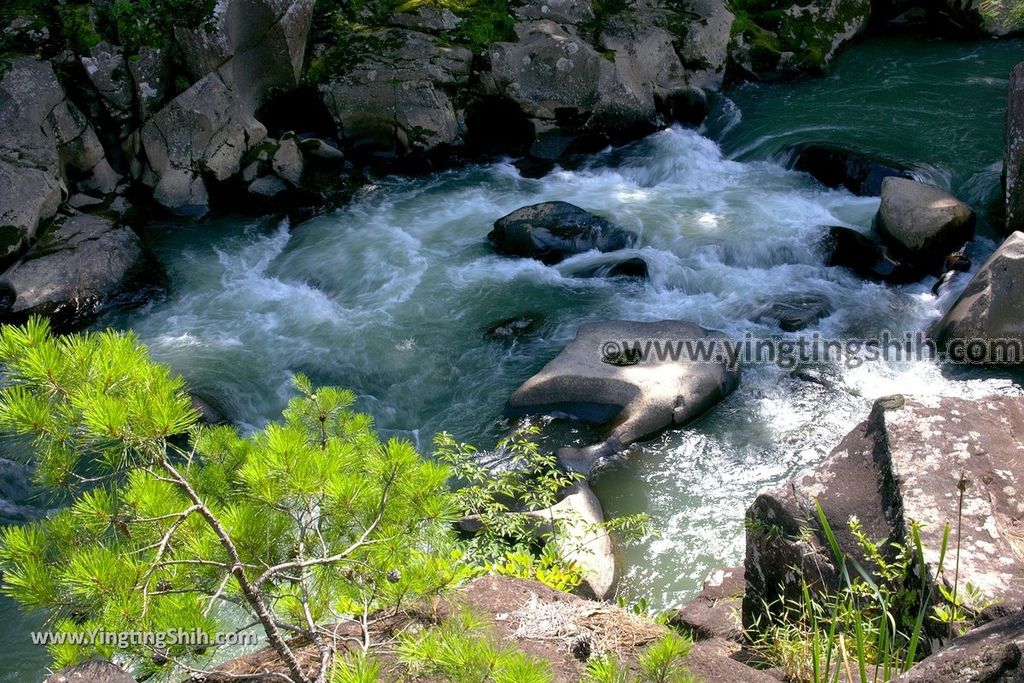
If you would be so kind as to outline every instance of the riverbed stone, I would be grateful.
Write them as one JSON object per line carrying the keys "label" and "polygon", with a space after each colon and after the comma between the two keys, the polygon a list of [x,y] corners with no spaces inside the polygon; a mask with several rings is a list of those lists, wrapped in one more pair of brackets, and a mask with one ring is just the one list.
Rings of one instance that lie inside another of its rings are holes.
{"label": "riverbed stone", "polygon": [[1014,67],[1010,75],[1008,105],[1005,130],[1006,144],[1004,159],[1005,199],[1006,206],[1005,229],[1007,233],[1024,229],[1024,61]]}
{"label": "riverbed stone", "polygon": [[[911,397],[895,396],[877,400],[867,420],[855,427],[824,461],[785,483],[762,492],[747,511],[746,588],[743,609],[744,624],[750,626],[766,607],[784,599],[799,600],[802,580],[816,590],[838,588],[840,579],[835,560],[816,514],[815,501],[819,503],[842,551],[869,568],[873,566],[849,530],[849,520],[856,516],[868,538],[879,540],[883,553],[894,553],[894,544],[907,545],[910,522],[921,524],[921,538],[929,580],[952,588],[955,568],[947,561],[939,573],[938,564],[945,524],[962,530],[959,584],[973,583],[984,598],[1012,607],[1024,601],[1024,567],[1019,540],[1024,523],[1024,445],[1019,436],[1024,428],[1024,398],[995,396],[973,399],[926,396]],[[962,475],[964,479],[962,518],[958,516]]]}
{"label": "riverbed stone", "polygon": [[916,281],[924,275],[921,270],[894,257],[888,249],[869,236],[855,229],[843,226],[831,226],[823,239],[823,247],[825,254],[825,261],[828,266],[848,268],[864,279],[884,281],[893,284],[903,284]]}
{"label": "riverbed stone", "polygon": [[831,145],[814,143],[798,145],[787,150],[785,154],[790,157],[790,168],[807,173],[826,186],[836,188],[842,187],[859,196],[880,196],[883,179],[887,177],[898,177],[912,179],[909,170],[896,162],[882,160],[844,148]]}
{"label": "riverbed stone", "polygon": [[777,324],[782,331],[793,332],[805,329],[831,314],[831,303],[827,297],[817,294],[798,294],[782,297],[766,305],[760,310],[755,319],[759,322],[768,322]]}
{"label": "riverbed stone", "polygon": [[50,318],[55,328],[62,330],[74,329],[87,324],[110,308],[140,304],[151,290],[141,286],[141,277],[147,266],[147,258],[139,239],[132,230],[95,216],[76,215],[70,217],[41,237],[36,245],[0,277],[0,285],[14,291],[14,299],[4,316],[8,321],[21,322],[31,315],[40,315]]}
{"label": "riverbed stone", "polygon": [[499,254],[535,258],[547,264],[557,263],[572,255],[592,250],[609,252],[634,246],[636,239],[635,234],[617,227],[608,220],[567,202],[553,201],[523,207],[497,220],[487,237]]}
{"label": "riverbed stone", "polygon": [[1014,344],[1018,349],[1024,349],[1024,232],[1017,231],[1010,235],[979,269],[956,301],[946,313],[931,329],[930,335],[942,349],[947,349],[953,340],[992,342],[1001,341],[1011,346],[998,347],[989,343],[978,345],[979,353],[972,361],[993,364],[1024,364],[1024,358],[1020,354],[1015,358],[1008,356]]}
{"label": "riverbed stone", "polygon": [[[589,475],[599,461],[622,451],[631,444],[670,428],[683,426],[705,413],[733,391],[739,384],[739,368],[729,368],[720,342],[727,339],[723,333],[703,328],[691,322],[667,320],[656,322],[611,321],[587,323],[580,326],[574,339],[551,361],[512,394],[505,408],[506,415],[515,417],[532,414],[552,413],[603,426],[606,431],[601,443],[581,448],[565,447],[558,451],[559,460],[567,468]],[[656,341],[672,353],[634,353],[632,344]],[[708,344],[715,353],[707,360],[701,359],[699,350],[688,350],[680,344],[687,341]]]}
{"label": "riverbed stone", "polygon": [[873,223],[881,239],[899,256],[930,271],[938,271],[948,254],[958,250],[973,237],[976,218],[970,207],[949,193],[933,185],[899,177],[887,177],[882,180],[880,206]]}

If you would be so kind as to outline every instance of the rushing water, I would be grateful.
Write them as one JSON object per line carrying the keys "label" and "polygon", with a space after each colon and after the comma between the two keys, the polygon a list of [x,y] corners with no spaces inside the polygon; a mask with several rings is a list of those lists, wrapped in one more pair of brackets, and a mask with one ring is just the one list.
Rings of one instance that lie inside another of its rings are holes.
{"label": "rushing water", "polygon": [[[104,323],[135,329],[158,360],[171,364],[233,420],[253,428],[276,416],[289,396],[289,377],[300,370],[319,382],[353,387],[383,432],[411,438],[427,453],[432,435],[442,429],[487,448],[502,434],[501,409],[510,393],[561,349],[581,322],[605,319],[686,319],[739,336],[782,334],[759,315],[767,303],[810,293],[828,297],[833,313],[812,328],[833,339],[919,330],[948,306],[956,288],[935,299],[928,282],[897,288],[862,281],[845,271],[823,267],[817,245],[823,225],[869,226],[878,201],[823,188],[803,174],[786,171],[775,159],[789,143],[813,140],[839,141],[915,165],[921,176],[953,190],[984,212],[997,194],[1007,73],[1021,55],[1021,43],[956,44],[877,39],[850,48],[828,78],[791,84],[743,86],[718,99],[704,132],[665,130],[625,149],[606,152],[583,170],[524,180],[507,162],[458,170],[423,179],[386,179],[365,190],[349,207],[294,227],[275,220],[228,218],[154,231],[154,248],[170,272],[172,289],[166,301]],[[648,512],[658,535],[626,551],[623,592],[669,607],[695,592],[710,569],[742,560],[742,513],[757,491],[822,458],[867,411],[873,398],[893,392],[971,395],[1019,391],[1012,379],[970,375],[954,382],[931,364],[876,363],[822,369],[836,379],[832,388],[792,378],[785,368],[748,366],[739,390],[699,422],[631,450],[628,461],[603,474],[594,485],[609,514]],[[650,281],[641,283],[573,277],[574,273],[608,259],[607,255],[582,254],[554,267],[494,255],[484,239],[494,219],[522,205],[553,199],[568,201],[611,218],[640,235],[638,248],[628,251],[650,264]],[[46,658],[27,644],[27,627],[7,604],[0,607],[14,628],[0,635],[0,681],[34,676]],[[484,340],[483,332],[492,321],[525,314],[543,317],[538,333],[511,344]],[[983,230],[972,251],[979,262],[996,244]]]}

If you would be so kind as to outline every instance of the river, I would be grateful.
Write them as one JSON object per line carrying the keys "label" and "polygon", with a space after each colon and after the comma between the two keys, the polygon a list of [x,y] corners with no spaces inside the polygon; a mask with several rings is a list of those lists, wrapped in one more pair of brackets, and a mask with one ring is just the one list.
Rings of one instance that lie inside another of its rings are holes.
{"label": "river", "polygon": [[[866,282],[847,272],[824,267],[818,245],[824,225],[869,226],[879,200],[823,188],[807,175],[785,170],[778,160],[784,146],[803,141],[835,141],[911,164],[922,178],[948,188],[980,211],[983,224],[971,249],[976,267],[998,244],[983,220],[999,189],[1007,74],[1022,55],[1022,42],[958,43],[877,37],[848,48],[828,77],[785,84],[740,86],[714,99],[710,118],[700,132],[673,127],[627,147],[599,154],[584,168],[535,180],[521,178],[510,162],[475,166],[420,178],[385,178],[362,191],[349,206],[299,225],[230,216],[195,224],[167,223],[152,230],[152,246],[171,276],[167,300],[101,322],[136,331],[158,361],[169,363],[233,420],[250,429],[278,416],[289,395],[292,373],[354,389],[383,434],[410,438],[427,454],[433,434],[443,429],[486,449],[503,433],[502,406],[512,391],[558,352],[584,320],[681,318],[741,336],[780,336],[778,328],[760,317],[765,304],[809,293],[826,297],[833,313],[811,328],[830,338],[859,338],[922,329],[952,302],[965,277],[936,299],[928,282],[899,287]],[[740,389],[700,421],[631,450],[627,461],[603,473],[594,486],[608,514],[649,513],[656,535],[625,551],[622,593],[668,608],[693,594],[711,569],[743,561],[743,512],[758,491],[819,460],[866,414],[873,399],[894,392],[976,396],[995,392],[1020,393],[1018,378],[971,372],[951,379],[932,363],[877,363],[817,368],[834,379],[829,387],[793,378],[788,370],[766,365],[746,367]],[[611,218],[641,235],[633,254],[649,263],[650,279],[643,283],[573,277],[607,256],[581,255],[554,267],[494,255],[485,240],[493,220],[520,206],[557,198]],[[46,653],[30,644],[27,632],[37,621],[0,602],[0,682],[41,679]],[[535,334],[511,343],[484,340],[483,331],[495,320],[527,314],[543,319]]]}

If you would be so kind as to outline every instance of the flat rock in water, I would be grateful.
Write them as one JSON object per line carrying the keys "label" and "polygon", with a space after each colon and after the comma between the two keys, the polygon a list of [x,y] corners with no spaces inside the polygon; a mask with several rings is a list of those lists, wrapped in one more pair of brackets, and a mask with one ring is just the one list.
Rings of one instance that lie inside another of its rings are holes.
{"label": "flat rock in water", "polygon": [[[561,448],[558,453],[562,465],[588,475],[598,460],[619,452],[632,443],[654,435],[667,428],[683,426],[703,414],[733,391],[739,384],[739,369],[728,367],[724,333],[708,330],[686,321],[635,322],[629,321],[607,321],[581,325],[574,340],[557,356],[513,393],[505,408],[508,416],[547,413],[560,414],[606,426],[609,431],[603,442],[584,448]],[[706,358],[701,355],[705,351],[711,352]],[[648,344],[650,353],[643,353]]]}
{"label": "flat rock in water", "polygon": [[[840,581],[831,549],[817,518],[815,500],[819,502],[843,552],[858,559],[864,567],[873,567],[849,530],[849,519],[856,515],[868,537],[890,544],[908,544],[907,531],[912,521],[921,524],[921,538],[932,581],[952,588],[955,570],[948,557],[941,574],[936,575],[945,525],[962,528],[959,586],[971,582],[985,598],[1013,607],[1024,601],[1024,565],[1020,540],[1024,517],[1024,398],[997,396],[976,399],[896,396],[878,400],[867,420],[855,428],[825,460],[790,481],[761,493],[747,511],[746,589],[743,619],[747,626],[768,606],[782,599],[800,600],[801,571],[811,585],[836,589]],[[966,479],[962,516],[958,516],[960,474]]]}
{"label": "flat rock in water", "polygon": [[636,242],[636,235],[613,225],[610,221],[567,202],[555,201],[523,207],[497,220],[488,238],[498,252],[502,254],[535,258],[547,264],[557,263],[571,255],[593,250],[605,252],[631,247]]}

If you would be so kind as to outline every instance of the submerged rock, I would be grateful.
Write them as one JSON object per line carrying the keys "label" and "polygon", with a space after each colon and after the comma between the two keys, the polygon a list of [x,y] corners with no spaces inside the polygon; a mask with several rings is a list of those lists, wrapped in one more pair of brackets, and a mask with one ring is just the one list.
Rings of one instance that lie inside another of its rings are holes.
{"label": "submerged rock", "polygon": [[791,158],[789,167],[807,173],[826,186],[834,188],[844,188],[857,195],[864,196],[880,196],[883,178],[890,177],[913,178],[908,170],[895,163],[871,158],[843,148],[818,144],[806,144],[791,148],[786,152]]}
{"label": "submerged rock", "polygon": [[636,235],[613,225],[610,221],[566,202],[554,201],[523,207],[497,220],[487,238],[501,254],[536,258],[547,264],[557,263],[571,255],[593,250],[608,252],[630,247],[636,242]]}
{"label": "submerged rock", "polygon": [[484,333],[485,339],[508,340],[533,333],[542,321],[542,316],[534,314],[526,315],[508,318],[497,321],[488,326]]}
{"label": "submerged rock", "polygon": [[959,249],[973,237],[976,220],[974,212],[965,204],[952,195],[932,185],[902,178],[888,177],[882,181],[881,204],[875,219],[875,227],[882,240],[903,258],[929,271],[938,271],[947,255]]}
{"label": "submerged rock", "polygon": [[[722,343],[726,335],[683,321],[635,322],[624,320],[581,324],[574,340],[549,363],[514,392],[506,404],[505,414],[512,417],[543,413],[566,415],[571,418],[603,425],[609,431],[601,443],[583,448],[563,448],[558,451],[560,462],[570,469],[589,475],[597,461],[622,451],[632,443],[650,437],[667,428],[683,426],[705,413],[734,390],[739,384],[739,370],[728,368]],[[649,353],[643,351],[649,341]],[[702,350],[711,352],[706,358]]]}
{"label": "submerged rock", "polygon": [[919,269],[894,258],[887,249],[870,237],[854,229],[841,226],[832,226],[826,235],[823,244],[826,255],[826,265],[849,268],[862,278],[884,281],[893,284],[904,284],[918,280],[923,275]]}
{"label": "submerged rock", "polygon": [[[974,583],[983,597],[1012,607],[1024,600],[1024,568],[1019,555],[1019,530],[1024,519],[1024,447],[1017,436],[1024,427],[1024,399],[999,396],[974,399],[896,396],[878,400],[866,421],[856,427],[823,461],[790,481],[761,493],[747,511],[746,590],[743,609],[744,625],[751,625],[766,607],[783,599],[800,600],[801,581],[806,580],[815,590],[838,588],[840,579],[835,559],[816,515],[815,501],[819,502],[841,549],[867,567],[873,567],[849,530],[849,520],[856,516],[868,538],[880,540],[883,553],[894,551],[893,544],[907,545],[909,523],[918,522],[930,581],[952,588],[954,568],[948,560],[940,573],[936,573],[946,524],[962,532],[959,583]],[[961,474],[966,482],[961,516],[959,512]]]}
{"label": "submerged rock", "polygon": [[787,297],[772,303],[763,308],[756,319],[759,323],[768,321],[777,323],[780,329],[787,332],[793,332],[805,329],[832,313],[830,302],[826,296],[810,294]]}
{"label": "submerged rock", "polygon": [[948,349],[954,340],[982,342],[1004,342],[999,345],[988,343],[974,343],[970,361],[976,363],[1002,364],[1012,361],[1016,364],[1024,363],[1024,357],[1010,358],[1007,354],[1012,351],[1024,349],[1024,232],[1014,232],[981,267],[949,310],[932,328],[930,335],[942,349]]}
{"label": "submerged rock", "polygon": [[152,292],[148,287],[140,286],[146,270],[155,267],[148,261],[139,239],[132,230],[95,216],[78,215],[68,218],[51,232],[46,233],[30,251],[0,277],[0,284],[14,292],[14,299],[4,316],[9,320],[21,321],[33,314],[50,317],[56,329],[67,330],[84,326],[109,309],[140,304]]}
{"label": "submerged rock", "polygon": [[1005,134],[1006,138],[1006,145],[1004,157],[1004,169],[1006,214],[1005,227],[1007,233],[1024,229],[1024,61],[1012,70],[1009,81],[1009,92]]}

